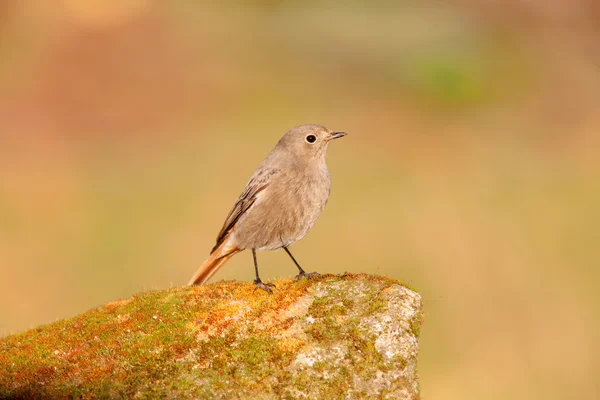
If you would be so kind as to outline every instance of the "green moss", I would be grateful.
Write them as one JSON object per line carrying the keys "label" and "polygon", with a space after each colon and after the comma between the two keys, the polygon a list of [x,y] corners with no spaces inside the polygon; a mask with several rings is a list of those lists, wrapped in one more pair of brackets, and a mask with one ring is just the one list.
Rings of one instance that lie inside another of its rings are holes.
{"label": "green moss", "polygon": [[328,314],[330,306],[329,305],[330,299],[323,297],[317,297],[310,306],[308,312],[309,315],[316,318],[320,318],[324,317]]}
{"label": "green moss", "polygon": [[341,332],[343,331],[342,327],[337,324],[331,317],[326,317],[312,324],[307,328],[305,332],[313,339],[320,342],[327,341],[340,337]]}
{"label": "green moss", "polygon": [[368,307],[366,311],[366,315],[372,315],[381,312],[386,308],[387,304],[386,299],[385,301],[382,297],[372,294],[371,293],[371,298],[369,302],[368,303]]}
{"label": "green moss", "polygon": [[424,318],[424,314],[422,313],[418,313],[410,322],[410,329],[414,336],[418,338],[420,337],[420,330],[423,323]]}

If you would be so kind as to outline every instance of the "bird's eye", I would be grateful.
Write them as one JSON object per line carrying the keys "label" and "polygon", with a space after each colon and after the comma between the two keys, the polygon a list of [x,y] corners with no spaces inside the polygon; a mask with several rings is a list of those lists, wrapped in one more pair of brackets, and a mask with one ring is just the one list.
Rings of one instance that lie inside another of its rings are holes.
{"label": "bird's eye", "polygon": [[309,135],[306,137],[306,141],[309,143],[314,143],[316,141],[316,137],[313,135]]}

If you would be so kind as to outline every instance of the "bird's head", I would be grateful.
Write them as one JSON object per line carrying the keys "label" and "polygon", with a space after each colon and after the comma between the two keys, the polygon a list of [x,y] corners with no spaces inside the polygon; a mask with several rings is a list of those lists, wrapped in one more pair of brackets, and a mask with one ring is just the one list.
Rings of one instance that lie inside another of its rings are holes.
{"label": "bird's head", "polygon": [[306,124],[291,129],[282,137],[277,146],[282,148],[297,157],[308,160],[325,156],[327,147],[330,141],[345,136],[346,132],[334,132],[323,126],[312,124]]}

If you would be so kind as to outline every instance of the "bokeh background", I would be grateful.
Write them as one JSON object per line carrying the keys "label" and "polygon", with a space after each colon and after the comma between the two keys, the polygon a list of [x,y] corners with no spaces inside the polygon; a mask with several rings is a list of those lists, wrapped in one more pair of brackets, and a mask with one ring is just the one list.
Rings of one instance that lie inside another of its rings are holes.
{"label": "bokeh background", "polygon": [[[301,123],[319,123],[351,134],[329,147],[328,162],[333,179],[332,198],[312,233],[292,249],[306,270],[365,272],[402,279],[423,294],[426,311],[419,368],[424,399],[598,399],[600,316],[600,5],[596,0],[302,1],[207,1],[81,0],[32,1],[3,0],[0,11],[0,336],[70,316],[140,291],[183,285],[206,257],[226,215],[254,169],[286,130]],[[260,255],[263,279],[295,275],[295,268],[282,251]],[[253,280],[251,253],[242,253],[229,262],[215,278]]]}

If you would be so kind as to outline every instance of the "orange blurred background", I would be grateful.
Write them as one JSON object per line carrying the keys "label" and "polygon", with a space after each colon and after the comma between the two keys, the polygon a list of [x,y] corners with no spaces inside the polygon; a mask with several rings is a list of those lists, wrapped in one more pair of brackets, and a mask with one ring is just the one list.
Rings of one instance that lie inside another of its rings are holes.
{"label": "orange blurred background", "polygon": [[[420,374],[424,399],[598,399],[600,312],[599,277],[600,253],[600,7],[595,0],[419,1],[303,1],[212,2],[125,0],[118,2],[64,0],[43,2],[6,0],[0,4],[0,334],[6,335],[77,314],[93,307],[141,291],[185,284],[207,255],[229,209],[254,170],[287,129],[303,123],[319,123],[351,134],[329,147],[328,162],[334,183],[329,205],[310,235],[292,248],[306,270],[325,272],[368,272],[405,280],[424,296],[426,315],[421,338]],[[262,279],[294,276],[295,267],[283,252],[260,254]],[[253,280],[251,253],[241,253],[217,274],[216,279]]]}

